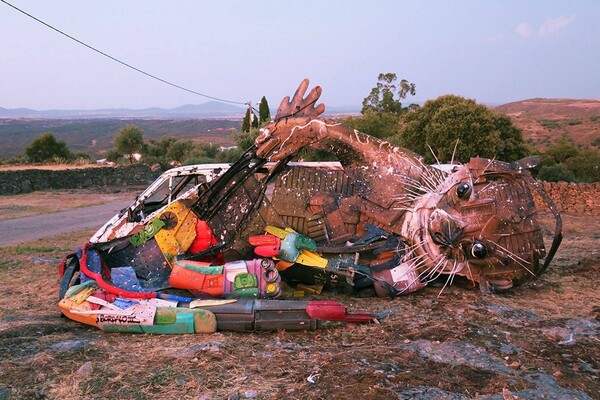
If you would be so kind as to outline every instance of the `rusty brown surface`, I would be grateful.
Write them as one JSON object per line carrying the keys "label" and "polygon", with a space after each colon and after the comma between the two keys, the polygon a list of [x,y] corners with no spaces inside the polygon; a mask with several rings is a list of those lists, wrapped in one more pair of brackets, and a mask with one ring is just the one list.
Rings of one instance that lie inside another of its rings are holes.
{"label": "rusty brown surface", "polygon": [[[317,86],[305,97],[309,81],[304,80],[292,98],[284,98],[275,119],[263,126],[256,142],[258,156],[270,161],[288,160],[305,147],[310,146],[335,154],[344,167],[344,174],[355,189],[350,193],[342,194],[329,190],[311,190],[303,187],[297,191],[303,202],[279,199],[277,212],[291,221],[294,214],[303,221],[321,220],[327,244],[359,239],[368,223],[381,228],[404,244],[393,251],[404,254],[389,265],[392,257],[384,251],[373,259],[366,259],[372,267],[387,262],[386,272],[375,272],[379,286],[389,284],[398,291],[413,291],[441,275],[446,275],[449,283],[455,275],[465,277],[483,290],[505,290],[538,276],[548,266],[539,262],[547,256],[531,192],[533,179],[522,165],[477,158],[464,165],[457,166],[447,175],[423,163],[421,157],[406,149],[400,148],[334,121],[319,117],[325,109],[323,104],[316,105],[322,90]],[[556,210],[557,225],[555,236],[560,240],[560,216]]]}

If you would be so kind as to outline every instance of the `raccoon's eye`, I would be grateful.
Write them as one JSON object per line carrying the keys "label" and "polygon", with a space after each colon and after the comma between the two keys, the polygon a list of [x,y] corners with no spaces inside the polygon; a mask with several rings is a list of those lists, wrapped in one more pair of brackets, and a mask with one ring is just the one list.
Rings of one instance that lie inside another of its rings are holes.
{"label": "raccoon's eye", "polygon": [[459,198],[463,198],[467,196],[470,192],[471,187],[468,183],[462,182],[464,183],[460,183],[456,188],[456,193]]}
{"label": "raccoon's eye", "polygon": [[481,259],[487,256],[488,252],[487,248],[484,244],[479,242],[475,242],[472,246],[471,249],[471,253],[474,258]]}

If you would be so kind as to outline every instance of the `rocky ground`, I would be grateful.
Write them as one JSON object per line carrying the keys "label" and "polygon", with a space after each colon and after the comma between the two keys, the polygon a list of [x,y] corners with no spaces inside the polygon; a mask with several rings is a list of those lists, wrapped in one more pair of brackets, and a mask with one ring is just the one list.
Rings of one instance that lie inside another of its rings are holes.
{"label": "rocky ground", "polygon": [[549,272],[533,283],[504,295],[483,296],[477,291],[455,286],[441,290],[441,286],[433,286],[414,294],[392,300],[373,298],[364,299],[329,293],[318,297],[338,300],[354,311],[365,310],[386,315],[379,324],[361,325],[325,323],[317,331],[307,332],[218,333],[209,335],[160,336],[125,334],[110,334],[61,318],[57,305],[58,288],[57,263],[62,255],[82,243],[93,232],[86,232],[0,249],[0,399],[58,398],[63,399],[98,398],[282,399],[358,398],[379,399],[591,399],[600,398],[600,291],[595,280],[600,270],[600,217],[578,217],[565,215],[565,239]]}

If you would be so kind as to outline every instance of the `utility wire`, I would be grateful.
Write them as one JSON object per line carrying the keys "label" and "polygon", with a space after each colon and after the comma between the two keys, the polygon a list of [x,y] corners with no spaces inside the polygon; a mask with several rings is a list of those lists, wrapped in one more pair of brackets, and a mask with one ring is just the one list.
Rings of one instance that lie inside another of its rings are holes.
{"label": "utility wire", "polygon": [[80,44],[110,59],[135,71],[161,82],[184,91],[217,101],[226,103],[244,105],[248,105],[248,103],[228,100],[208,95],[189,89],[166,80],[149,73],[114,57],[60,30],[19,8],[11,4],[4,0],[0,0],[2,2],[25,15],[38,22],[55,31]]}

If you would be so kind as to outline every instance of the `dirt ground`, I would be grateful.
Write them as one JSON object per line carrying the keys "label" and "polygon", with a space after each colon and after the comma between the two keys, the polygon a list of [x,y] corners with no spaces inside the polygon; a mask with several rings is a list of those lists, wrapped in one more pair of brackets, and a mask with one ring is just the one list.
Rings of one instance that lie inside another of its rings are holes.
{"label": "dirt ground", "polygon": [[0,250],[0,399],[140,399],[163,398],[208,399],[453,399],[598,399],[600,391],[600,290],[595,279],[600,273],[600,218],[564,215],[565,239],[549,271],[537,281],[503,295],[482,296],[478,291],[452,285],[440,293],[441,286],[431,286],[419,292],[391,300],[375,298],[356,298],[330,293],[314,298],[338,300],[354,311],[386,312],[390,315],[371,325],[348,325],[340,323],[324,323],[318,331],[243,333],[221,332],[209,335],[160,336],[127,334],[111,334],[62,318],[57,308],[58,286],[57,264],[63,255],[84,242],[93,232],[81,232]]}

